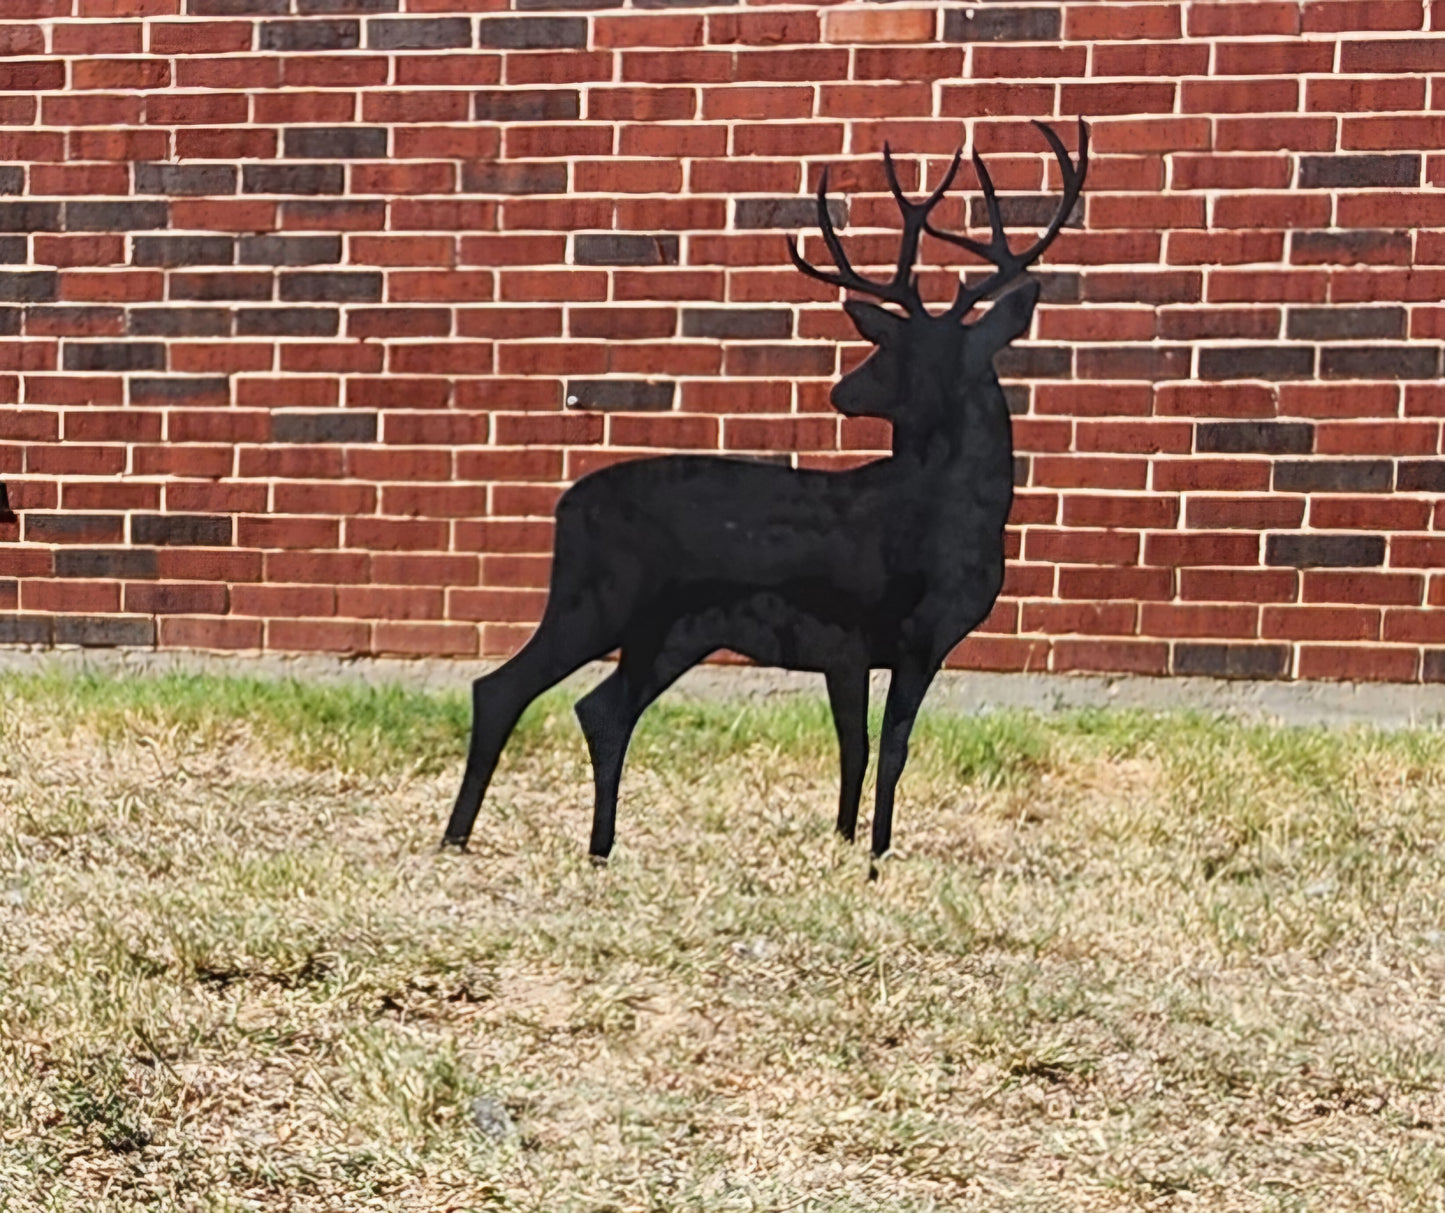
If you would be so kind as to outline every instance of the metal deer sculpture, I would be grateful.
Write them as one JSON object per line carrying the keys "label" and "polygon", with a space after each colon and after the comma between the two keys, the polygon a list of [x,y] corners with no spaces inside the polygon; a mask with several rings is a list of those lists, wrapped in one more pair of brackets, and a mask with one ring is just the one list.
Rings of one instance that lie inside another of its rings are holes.
{"label": "metal deer sculpture", "polygon": [[[724,457],[673,454],[609,466],[580,479],[559,499],[549,595],[536,633],[515,657],[474,683],[472,731],[465,775],[442,845],[464,846],[506,740],[530,700],[591,660],[620,649],[618,667],[576,705],[594,770],[596,796],[589,852],[600,863],[612,851],[620,770],[635,725],[645,708],[679,676],[717,649],[729,648],[763,665],[824,673],[842,755],[837,832],[853,840],[868,753],[867,712],[869,668],[891,670],[880,744],[871,853],[876,861],[890,848],[894,798],[916,714],[945,655],[990,613],[1005,576],[1003,534],[1013,495],[1010,415],[992,363],[995,355],[1029,327],[1040,286],[1029,278],[1000,297],[975,324],[964,323],[975,304],[1015,282],[1054,240],[1078,198],[1087,168],[1088,131],[1081,119],[1076,165],[1053,130],[1037,122],[1059,162],[1064,185],[1058,211],[1042,236],[1023,253],[1010,249],[992,182],[976,150],[973,159],[993,232],[988,244],[933,228],[928,217],[956,176],[961,151],[938,187],[920,204],[905,198],[885,148],[886,177],[904,219],[896,269],[886,282],[855,272],[828,217],[825,172],[818,190],[818,223],[836,270],[818,270],[787,242],[794,265],[812,278],[897,306],[902,314],[853,298],[845,310],[876,351],[833,387],[831,402],[843,415],[885,417],[893,428],[893,454],[847,471],[806,470]],[[920,296],[912,268],[924,232],[986,258],[995,270],[974,287],[961,282],[951,307],[932,315]]]}

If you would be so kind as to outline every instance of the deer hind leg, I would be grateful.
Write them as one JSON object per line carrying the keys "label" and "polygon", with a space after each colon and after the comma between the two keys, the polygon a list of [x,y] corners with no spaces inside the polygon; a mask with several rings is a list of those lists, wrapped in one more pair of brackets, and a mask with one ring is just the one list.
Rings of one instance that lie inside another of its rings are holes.
{"label": "deer hind leg", "polygon": [[532,700],[589,661],[605,655],[614,645],[605,635],[601,621],[577,611],[565,616],[546,613],[537,631],[522,650],[500,668],[473,682],[473,718],[469,749],[462,784],[443,838],[443,846],[465,847],[501,753],[521,713]]}
{"label": "deer hind leg", "polygon": [[862,789],[868,758],[867,710],[868,704],[868,666],[864,665],[840,667],[826,672],[827,689],[839,745],[841,776],[836,832],[850,843],[854,841]]}
{"label": "deer hind leg", "polygon": [[616,811],[621,772],[632,733],[644,710],[681,675],[706,654],[699,652],[675,652],[664,649],[649,662],[639,659],[636,649],[624,645],[617,669],[578,703],[574,709],[586,738],[594,774],[595,799],[589,851],[594,863],[605,864],[615,841]]}
{"label": "deer hind leg", "polygon": [[890,850],[894,799],[897,784],[907,760],[910,735],[918,712],[936,670],[934,665],[913,659],[905,659],[894,666],[887,697],[880,741],[875,809],[872,825],[872,836],[870,878],[877,878],[876,863]]}

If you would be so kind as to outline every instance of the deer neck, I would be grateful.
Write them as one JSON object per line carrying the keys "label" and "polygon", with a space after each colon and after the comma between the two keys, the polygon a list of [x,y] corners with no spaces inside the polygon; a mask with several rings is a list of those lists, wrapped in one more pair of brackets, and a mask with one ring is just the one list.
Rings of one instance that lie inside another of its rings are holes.
{"label": "deer neck", "polygon": [[917,468],[950,477],[962,476],[975,485],[990,484],[996,480],[1012,483],[1012,434],[1007,401],[996,376],[964,385],[940,385],[929,407],[911,408],[909,418],[893,421],[893,458]]}

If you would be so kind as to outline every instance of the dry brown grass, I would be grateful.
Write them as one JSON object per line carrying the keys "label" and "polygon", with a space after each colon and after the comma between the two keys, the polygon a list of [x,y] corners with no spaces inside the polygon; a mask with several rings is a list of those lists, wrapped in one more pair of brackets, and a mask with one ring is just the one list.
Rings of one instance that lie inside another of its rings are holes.
{"label": "dry brown grass", "polygon": [[[899,807],[900,856],[869,886],[864,855],[831,839],[835,760],[819,705],[676,707],[641,737],[625,782],[619,854],[605,873],[585,863],[589,770],[564,700],[548,701],[508,756],[467,857],[435,851],[459,770],[458,705],[434,711],[425,736],[397,723],[420,699],[378,714],[335,692],[327,728],[310,734],[264,697],[239,696],[219,680],[138,689],[14,679],[0,685],[0,1209],[9,1210],[787,1210],[1440,1210],[1445,1203],[1445,864],[1440,853],[1445,742],[1434,734],[1325,733],[1143,715],[932,721],[917,742]],[[470,1111],[479,1097],[505,1105],[516,1131],[493,1141]]]}

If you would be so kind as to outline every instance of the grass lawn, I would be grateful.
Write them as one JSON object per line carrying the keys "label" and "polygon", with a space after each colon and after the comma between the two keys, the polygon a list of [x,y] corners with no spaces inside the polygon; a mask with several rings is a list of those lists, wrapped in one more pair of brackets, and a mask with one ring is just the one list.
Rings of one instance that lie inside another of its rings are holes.
{"label": "grass lawn", "polygon": [[552,1213],[652,1210],[1442,1210],[1445,1194],[1445,734],[1276,728],[1199,717],[1106,713],[924,718],[899,795],[898,855],[870,885],[865,851],[830,836],[836,796],[835,745],[822,701],[663,702],[644,719],[625,775],[617,853],[605,872],[586,862],[591,777],[567,694],[535,704],[506,755],[467,856],[436,851],[461,768],[467,701],[404,691],[192,676],[126,680],[56,675],[0,678],[0,1210],[523,1210]]}

